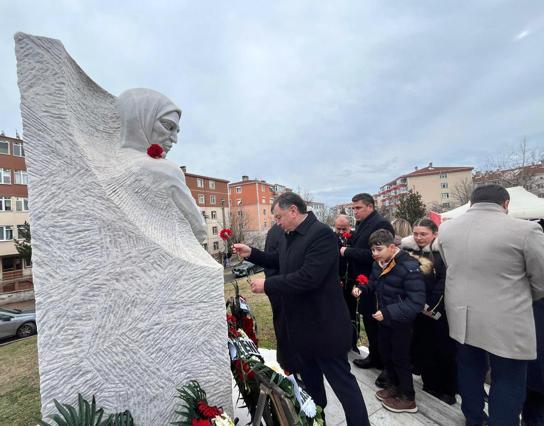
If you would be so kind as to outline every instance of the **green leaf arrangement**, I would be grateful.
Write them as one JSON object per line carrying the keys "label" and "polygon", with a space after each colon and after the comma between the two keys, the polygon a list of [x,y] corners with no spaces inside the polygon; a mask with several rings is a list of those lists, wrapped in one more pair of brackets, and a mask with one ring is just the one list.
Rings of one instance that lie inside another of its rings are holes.
{"label": "green leaf arrangement", "polygon": [[41,426],[73,426],[134,426],[134,422],[132,416],[128,410],[121,413],[111,414],[104,418],[104,410],[101,408],[97,410],[95,398],[93,395],[91,403],[78,394],[78,403],[77,410],[74,406],[67,404],[62,404],[55,400],[53,401],[59,413],[48,416],[54,423],[48,423],[41,420],[37,423]]}

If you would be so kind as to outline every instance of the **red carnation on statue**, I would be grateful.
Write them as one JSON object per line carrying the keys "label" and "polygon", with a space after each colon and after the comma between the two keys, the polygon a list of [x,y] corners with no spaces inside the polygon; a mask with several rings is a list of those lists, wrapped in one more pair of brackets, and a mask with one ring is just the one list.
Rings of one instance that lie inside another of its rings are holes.
{"label": "red carnation on statue", "polygon": [[361,274],[357,276],[356,281],[361,285],[367,285],[369,280],[367,276],[363,274]]}
{"label": "red carnation on statue", "polygon": [[343,238],[347,240],[347,239],[351,238],[352,234],[349,232],[343,232],[342,235]]}
{"label": "red carnation on statue", "polygon": [[222,229],[219,233],[219,237],[223,240],[226,241],[230,239],[231,238],[233,233],[231,229],[225,228],[226,229]]}
{"label": "red carnation on statue", "polygon": [[147,150],[147,154],[151,157],[157,159],[162,157],[164,150],[159,144],[151,144],[148,148]]}

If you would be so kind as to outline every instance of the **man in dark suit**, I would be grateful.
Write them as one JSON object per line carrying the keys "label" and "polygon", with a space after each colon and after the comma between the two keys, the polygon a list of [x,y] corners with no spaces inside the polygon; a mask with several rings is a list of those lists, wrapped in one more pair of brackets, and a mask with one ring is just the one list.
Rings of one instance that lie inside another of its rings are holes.
{"label": "man in dark suit", "polygon": [[287,234],[280,245],[278,253],[266,253],[243,244],[235,244],[233,250],[254,263],[271,268],[279,268],[279,274],[269,278],[251,280],[252,291],[280,297],[284,314],[289,346],[300,362],[300,374],[307,390],[317,404],[324,408],[327,402],[323,377],[325,376],[343,406],[348,426],[369,425],[367,410],[355,377],[351,374],[347,354],[351,346],[351,335],[349,314],[343,298],[338,275],[338,248],[336,236],[328,226],[318,221],[312,212],[307,212],[306,203],[295,193],[284,193],[275,200],[272,207],[276,222]]}
{"label": "man in dark suit", "polygon": [[[351,239],[349,247],[340,247],[340,255],[346,259],[348,264],[348,282],[350,286],[356,283],[356,279],[361,273],[369,277],[372,269],[373,259],[371,250],[368,241],[371,234],[378,229],[385,229],[395,235],[392,224],[376,211],[373,197],[366,193],[359,193],[352,198],[352,207],[357,224],[355,232]],[[371,316],[375,311],[375,302],[371,297],[359,300],[359,311],[362,317],[369,344],[369,356],[364,359],[353,359],[354,365],[361,368],[384,368],[379,355],[377,334],[378,330],[378,322]]]}
{"label": "man in dark suit", "polygon": [[[276,355],[277,361],[286,372],[294,374],[298,373],[300,369],[296,355],[290,349],[288,342],[288,334],[286,328],[286,322],[284,318],[281,296],[279,295],[268,294],[272,310],[273,322],[277,344]],[[281,243],[285,238],[285,233],[278,224],[274,224],[267,233],[264,249],[265,253],[278,253]],[[279,269],[264,267],[264,273],[266,278],[270,278],[279,274]]]}

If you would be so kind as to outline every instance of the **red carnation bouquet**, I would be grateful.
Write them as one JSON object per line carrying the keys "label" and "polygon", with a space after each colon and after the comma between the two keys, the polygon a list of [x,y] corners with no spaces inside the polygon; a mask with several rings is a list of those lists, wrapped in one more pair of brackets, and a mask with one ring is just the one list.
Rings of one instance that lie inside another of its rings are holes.
{"label": "red carnation bouquet", "polygon": [[340,241],[343,247],[347,247],[349,244],[349,240],[352,236],[353,235],[349,232],[344,232],[339,235]]}
{"label": "red carnation bouquet", "polygon": [[164,150],[161,145],[157,144],[152,144],[148,147],[147,152],[147,154],[151,157],[157,159],[162,158],[163,156]]}
{"label": "red carnation bouquet", "polygon": [[221,407],[213,406],[209,405],[207,401],[206,392],[200,386],[197,380],[192,380],[186,385],[178,389],[178,396],[183,402],[183,409],[175,412],[183,416],[181,420],[171,424],[182,426],[190,425],[193,426],[217,426],[222,425],[234,426],[234,422],[224,411]]}

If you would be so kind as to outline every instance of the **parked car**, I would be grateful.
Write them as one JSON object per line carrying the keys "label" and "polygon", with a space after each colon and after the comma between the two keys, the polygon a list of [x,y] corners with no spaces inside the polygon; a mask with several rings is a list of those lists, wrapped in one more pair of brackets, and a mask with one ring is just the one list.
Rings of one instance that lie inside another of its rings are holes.
{"label": "parked car", "polygon": [[4,338],[16,336],[19,337],[27,337],[33,335],[37,331],[36,322],[36,318],[35,311],[24,311],[16,309],[10,309],[0,308],[0,338]]}
{"label": "parked car", "polygon": [[263,270],[263,268],[248,261],[243,261],[243,262],[237,265],[232,268],[233,275],[238,278],[239,277],[247,276]]}

